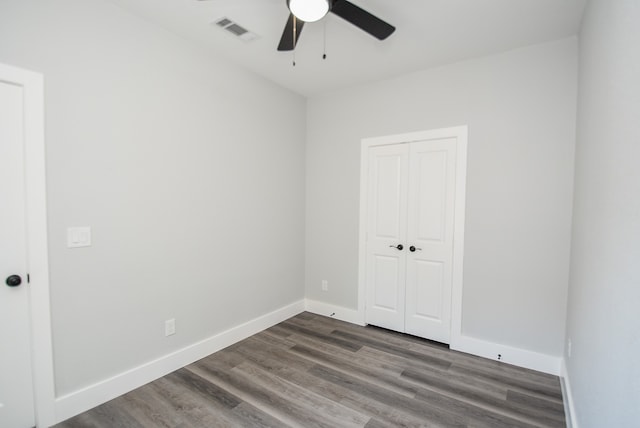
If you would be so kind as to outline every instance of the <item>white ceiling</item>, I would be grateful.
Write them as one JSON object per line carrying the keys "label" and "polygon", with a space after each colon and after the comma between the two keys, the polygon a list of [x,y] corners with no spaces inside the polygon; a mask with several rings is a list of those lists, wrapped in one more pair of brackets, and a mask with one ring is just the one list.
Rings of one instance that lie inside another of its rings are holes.
{"label": "white ceiling", "polygon": [[[296,49],[296,66],[292,67],[293,53],[276,51],[289,12],[284,0],[110,0],[122,7],[201,45],[273,81],[302,95],[309,96],[335,89],[396,76],[409,72],[571,36],[578,32],[585,0],[350,0],[355,4],[395,26],[397,30],[386,41],[380,41],[331,13],[322,20],[305,26]],[[243,42],[211,23],[225,16],[260,36],[259,40]],[[326,30],[327,60],[322,59],[325,26]]]}

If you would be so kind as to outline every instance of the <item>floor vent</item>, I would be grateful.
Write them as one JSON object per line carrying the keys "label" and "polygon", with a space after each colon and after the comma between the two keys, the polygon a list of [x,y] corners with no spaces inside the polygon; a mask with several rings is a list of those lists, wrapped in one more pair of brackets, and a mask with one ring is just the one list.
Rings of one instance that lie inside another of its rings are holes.
{"label": "floor vent", "polygon": [[229,19],[229,18],[224,17],[217,20],[213,23],[218,27],[228,32],[238,38],[246,42],[252,41],[258,39],[259,37],[258,35],[248,30],[242,26]]}

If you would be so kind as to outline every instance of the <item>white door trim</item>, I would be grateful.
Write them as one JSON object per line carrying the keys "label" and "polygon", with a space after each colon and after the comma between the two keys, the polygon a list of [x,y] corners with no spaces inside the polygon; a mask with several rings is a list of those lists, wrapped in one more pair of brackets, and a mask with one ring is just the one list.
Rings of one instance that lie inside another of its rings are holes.
{"label": "white door trim", "polygon": [[398,144],[435,139],[457,138],[457,156],[455,201],[453,257],[452,296],[451,321],[451,344],[458,343],[462,335],[462,309],[464,238],[466,190],[467,158],[468,126],[455,127],[363,139],[361,145],[360,194],[359,245],[358,298],[358,317],[361,323],[365,324],[366,282],[366,234],[369,164],[369,148],[374,146]]}
{"label": "white door trim", "polygon": [[37,426],[51,426],[55,421],[55,396],[50,311],[48,254],[47,233],[44,130],[44,101],[43,78],[41,74],[0,63],[0,81],[20,86],[24,89],[24,146],[27,238],[27,267],[30,278],[29,289],[31,324],[31,342],[33,367],[35,414]]}

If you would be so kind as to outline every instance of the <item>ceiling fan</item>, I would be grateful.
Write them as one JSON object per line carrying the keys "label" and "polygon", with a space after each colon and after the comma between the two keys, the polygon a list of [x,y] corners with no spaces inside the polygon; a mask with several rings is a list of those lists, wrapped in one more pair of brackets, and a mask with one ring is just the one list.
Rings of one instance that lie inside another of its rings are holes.
{"label": "ceiling fan", "polygon": [[286,0],[290,13],[278,46],[278,51],[289,51],[294,50],[300,36],[303,27],[306,22],[312,22],[320,20],[330,12],[340,17],[373,36],[380,40],[384,40],[388,37],[395,31],[395,27],[382,20],[361,8],[346,0]]}

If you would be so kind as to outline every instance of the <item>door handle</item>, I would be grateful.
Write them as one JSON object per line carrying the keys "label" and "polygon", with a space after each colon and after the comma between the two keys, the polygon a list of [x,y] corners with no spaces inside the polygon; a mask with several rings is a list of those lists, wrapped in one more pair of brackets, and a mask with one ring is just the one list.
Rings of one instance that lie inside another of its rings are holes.
{"label": "door handle", "polygon": [[395,248],[400,251],[402,251],[404,247],[403,246],[402,244],[398,244],[397,246],[391,245],[388,247]]}
{"label": "door handle", "polygon": [[409,250],[412,252],[415,252],[416,250],[421,251],[423,250],[420,248],[418,248],[414,246],[410,246]]}
{"label": "door handle", "polygon": [[7,286],[11,287],[15,287],[20,285],[22,282],[22,280],[20,276],[18,275],[12,275],[8,277],[7,277],[5,282]]}

